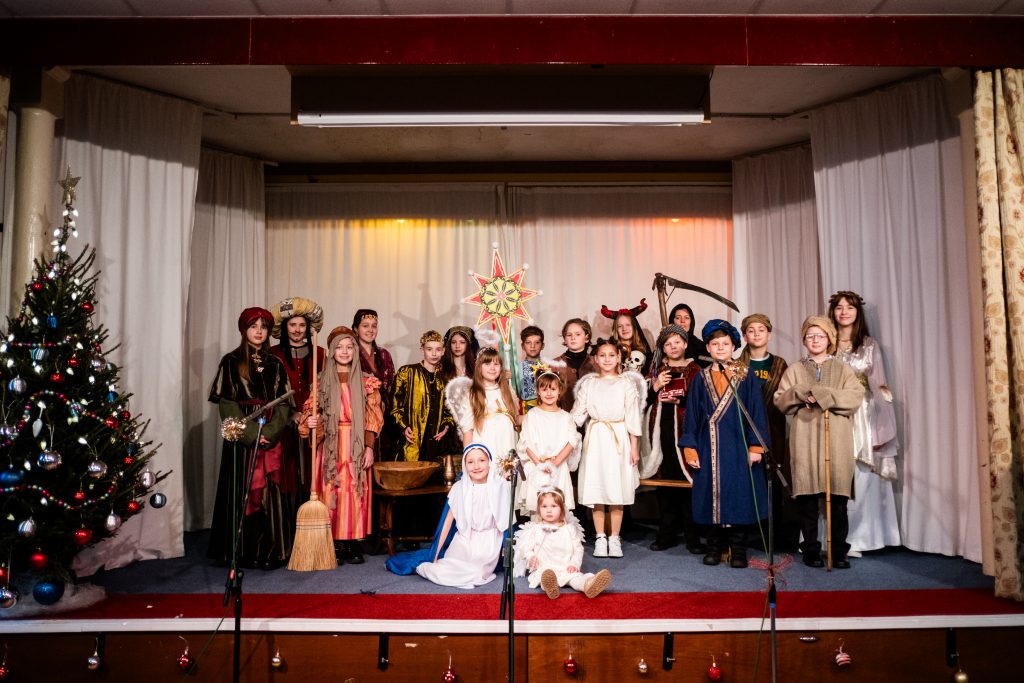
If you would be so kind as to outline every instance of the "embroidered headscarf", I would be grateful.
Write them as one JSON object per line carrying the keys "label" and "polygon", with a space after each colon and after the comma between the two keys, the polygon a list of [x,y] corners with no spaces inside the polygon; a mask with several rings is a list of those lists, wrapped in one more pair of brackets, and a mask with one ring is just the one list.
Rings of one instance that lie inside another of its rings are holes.
{"label": "embroidered headscarf", "polygon": [[339,374],[344,370],[335,359],[335,352],[339,344],[347,337],[353,341],[353,359],[348,369],[347,387],[349,386],[351,427],[350,455],[353,466],[352,472],[358,494],[363,495],[366,482],[364,435],[366,392],[358,356],[356,335],[349,327],[335,327],[328,336],[328,350],[325,366],[319,377],[319,402],[322,410],[325,436],[324,447],[324,483],[335,484],[337,480],[338,440],[338,428],[342,413],[342,386]]}

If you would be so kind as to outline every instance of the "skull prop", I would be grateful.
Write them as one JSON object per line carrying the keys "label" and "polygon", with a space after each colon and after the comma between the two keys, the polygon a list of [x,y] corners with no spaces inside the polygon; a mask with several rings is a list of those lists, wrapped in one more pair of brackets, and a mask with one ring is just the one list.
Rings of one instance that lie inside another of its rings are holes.
{"label": "skull prop", "polygon": [[625,369],[629,371],[640,372],[645,361],[645,356],[640,350],[633,350],[629,355],[628,359],[625,362]]}

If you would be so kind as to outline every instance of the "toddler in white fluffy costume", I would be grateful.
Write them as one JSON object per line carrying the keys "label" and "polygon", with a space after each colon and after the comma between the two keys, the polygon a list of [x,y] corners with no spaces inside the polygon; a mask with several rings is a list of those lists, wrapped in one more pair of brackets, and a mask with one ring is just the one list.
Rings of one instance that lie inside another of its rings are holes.
{"label": "toddler in white fluffy costume", "polygon": [[561,587],[567,585],[591,598],[595,597],[607,588],[611,580],[611,574],[606,568],[594,574],[580,572],[583,555],[583,531],[579,522],[571,513],[566,511],[564,496],[559,488],[549,487],[541,490],[537,497],[537,511],[541,521],[525,523],[516,534],[515,568],[517,576],[523,576],[529,569],[529,584],[531,588],[541,587],[551,600],[559,597]]}

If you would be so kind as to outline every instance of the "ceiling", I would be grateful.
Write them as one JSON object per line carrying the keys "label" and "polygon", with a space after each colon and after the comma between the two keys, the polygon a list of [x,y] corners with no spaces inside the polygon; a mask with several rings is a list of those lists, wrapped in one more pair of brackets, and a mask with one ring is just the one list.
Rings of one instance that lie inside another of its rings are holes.
{"label": "ceiling", "polygon": [[[761,151],[800,142],[809,139],[808,110],[930,71],[914,67],[754,66],[718,66],[711,81],[710,124],[678,127],[572,127],[325,129],[298,127],[290,123],[290,75],[286,66],[99,66],[75,68],[101,77],[190,100],[204,107],[203,139],[206,145],[283,164],[408,164],[440,163],[657,162],[726,161]],[[713,14],[794,15],[841,13],[845,15],[937,14],[1024,15],[1024,0],[845,0],[841,3],[805,0],[0,0],[0,17],[112,17],[508,15],[582,14],[663,15]]]}

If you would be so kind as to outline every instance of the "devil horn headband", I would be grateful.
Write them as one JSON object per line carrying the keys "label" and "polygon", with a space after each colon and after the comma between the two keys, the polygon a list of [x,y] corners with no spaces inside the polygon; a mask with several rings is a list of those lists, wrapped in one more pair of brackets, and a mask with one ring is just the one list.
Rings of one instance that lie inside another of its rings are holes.
{"label": "devil horn headband", "polygon": [[632,315],[634,318],[647,309],[646,298],[643,298],[638,306],[631,308],[623,308],[616,310],[609,309],[606,305],[602,305],[601,310],[602,315],[607,318],[612,319],[619,315]]}

